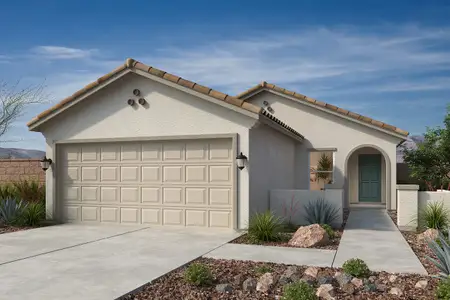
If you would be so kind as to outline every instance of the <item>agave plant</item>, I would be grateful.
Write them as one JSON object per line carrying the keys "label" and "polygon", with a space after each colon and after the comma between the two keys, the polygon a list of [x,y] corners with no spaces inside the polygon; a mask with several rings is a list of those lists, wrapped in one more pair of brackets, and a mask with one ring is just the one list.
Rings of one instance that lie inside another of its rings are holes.
{"label": "agave plant", "polygon": [[23,221],[22,217],[28,205],[23,201],[18,201],[13,198],[7,198],[0,202],[0,219],[7,225],[20,225]]}
{"label": "agave plant", "polygon": [[324,224],[331,225],[339,216],[339,210],[331,203],[320,197],[317,201],[312,200],[304,206],[305,210],[305,217],[309,224]]}
{"label": "agave plant", "polygon": [[436,259],[426,256],[427,259],[437,267],[440,271],[439,275],[435,277],[445,280],[445,279],[449,278],[450,272],[450,246],[447,239],[445,237],[440,231],[438,237],[436,241],[429,239],[428,241],[428,245],[436,257]]}

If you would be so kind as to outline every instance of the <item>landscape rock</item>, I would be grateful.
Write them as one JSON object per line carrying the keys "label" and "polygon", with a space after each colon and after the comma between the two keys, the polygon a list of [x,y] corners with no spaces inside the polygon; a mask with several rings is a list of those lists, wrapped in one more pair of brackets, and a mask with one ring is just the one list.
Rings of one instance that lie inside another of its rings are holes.
{"label": "landscape rock", "polygon": [[241,274],[236,275],[233,279],[233,283],[238,286],[241,286],[244,280],[244,276]]}
{"label": "landscape rock", "polygon": [[392,274],[392,275],[389,276],[389,282],[391,282],[391,283],[395,282],[398,276]]}
{"label": "landscape rock", "polygon": [[296,266],[289,266],[280,278],[278,282],[282,285],[283,285],[300,280],[300,269]]}
{"label": "landscape rock", "polygon": [[332,284],[334,280],[334,278],[330,276],[318,276],[317,281],[319,285],[328,284]]}
{"label": "landscape rock", "polygon": [[357,288],[359,288],[363,286],[363,280],[362,280],[358,278],[353,278],[352,280],[351,278],[351,283]]}
{"label": "landscape rock", "polygon": [[302,281],[310,285],[311,286],[315,286],[316,282],[315,278],[307,275],[304,276],[299,280]]}
{"label": "landscape rock", "polygon": [[377,290],[377,286],[375,284],[371,283],[368,283],[364,285],[364,290],[368,292],[376,292]]}
{"label": "landscape rock", "polygon": [[311,276],[309,277],[317,278],[318,272],[318,268],[314,267],[309,267],[304,271],[304,275]]}
{"label": "landscape rock", "polygon": [[344,286],[342,285],[347,284],[351,282],[353,278],[352,276],[347,274],[341,273],[336,276],[335,277],[336,281],[338,282],[339,286]]}
{"label": "landscape rock", "polygon": [[420,242],[427,242],[428,239],[433,240],[435,240],[439,235],[439,231],[436,229],[431,228],[418,235],[417,236],[417,241]]}
{"label": "landscape rock", "polygon": [[244,291],[253,292],[255,289],[256,291],[257,284],[257,280],[253,278],[247,278],[243,283],[243,289]]}
{"label": "landscape rock", "polygon": [[307,248],[312,247],[325,245],[329,243],[329,238],[325,230],[318,224],[314,224],[307,226],[303,226],[297,229],[293,236],[288,243],[290,246],[303,247]]}
{"label": "landscape rock", "polygon": [[334,287],[330,284],[322,284],[324,285],[320,285],[316,292],[316,296],[317,296],[322,299],[325,299],[329,300],[334,299],[335,291],[334,292]]}
{"label": "landscape rock", "polygon": [[375,282],[377,279],[377,277],[375,276],[370,276],[368,279],[369,282],[371,283],[375,283]]}
{"label": "landscape rock", "polygon": [[403,294],[403,293],[401,289],[397,287],[394,287],[390,289],[389,294],[400,296],[404,295]]}
{"label": "landscape rock", "polygon": [[386,292],[388,288],[387,285],[383,284],[376,284],[376,287],[377,291],[382,292]]}
{"label": "landscape rock", "polygon": [[341,290],[346,293],[349,294],[353,294],[355,292],[355,288],[353,284],[349,283],[348,283],[341,286]]}
{"label": "landscape rock", "polygon": [[259,279],[257,283],[256,290],[260,292],[266,293],[272,288],[275,283],[275,280],[273,275],[271,274],[273,273],[264,273]]}
{"label": "landscape rock", "polygon": [[418,281],[415,285],[415,288],[425,289],[427,287],[428,283],[428,281],[426,280],[422,280]]}
{"label": "landscape rock", "polygon": [[223,293],[228,293],[233,291],[233,289],[231,285],[227,283],[223,284],[220,284],[216,285],[216,291]]}

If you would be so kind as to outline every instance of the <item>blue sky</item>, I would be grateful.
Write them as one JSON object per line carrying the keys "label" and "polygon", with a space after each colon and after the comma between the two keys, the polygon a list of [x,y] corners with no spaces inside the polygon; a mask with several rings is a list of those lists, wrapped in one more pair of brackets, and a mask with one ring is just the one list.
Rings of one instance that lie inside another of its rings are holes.
{"label": "blue sky", "polygon": [[0,27],[4,36],[0,48],[0,82],[14,83],[19,79],[21,85],[45,83],[48,103],[31,106],[2,139],[1,147],[19,147],[44,150],[44,140],[40,134],[28,132],[25,123],[33,116],[121,64],[129,56],[154,66],[231,94],[236,94],[264,80],[318,99],[397,126],[414,134],[421,134],[426,127],[440,125],[450,98],[450,1],[280,1],[72,1],[17,1],[3,2],[0,7]]}

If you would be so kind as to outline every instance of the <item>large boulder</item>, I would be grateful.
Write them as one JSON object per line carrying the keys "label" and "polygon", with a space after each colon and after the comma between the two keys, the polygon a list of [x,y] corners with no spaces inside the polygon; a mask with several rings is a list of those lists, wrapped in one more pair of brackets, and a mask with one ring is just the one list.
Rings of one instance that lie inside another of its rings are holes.
{"label": "large boulder", "polygon": [[430,228],[425,231],[417,236],[417,241],[420,242],[426,242],[429,240],[435,240],[439,235],[439,231],[436,229]]}
{"label": "large boulder", "polygon": [[329,242],[329,238],[325,230],[318,224],[313,224],[308,226],[303,226],[298,229],[288,243],[291,246],[302,247],[306,248],[320,246],[325,245]]}

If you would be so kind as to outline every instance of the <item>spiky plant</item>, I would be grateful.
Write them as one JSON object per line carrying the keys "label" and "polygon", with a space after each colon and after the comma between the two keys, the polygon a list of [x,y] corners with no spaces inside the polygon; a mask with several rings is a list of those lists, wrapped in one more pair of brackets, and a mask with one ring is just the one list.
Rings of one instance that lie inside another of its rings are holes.
{"label": "spiky plant", "polygon": [[331,175],[330,171],[334,170],[333,169],[333,162],[331,157],[325,153],[322,153],[320,157],[317,165],[317,169],[316,180],[322,180],[327,183],[330,183],[331,179]]}
{"label": "spiky plant", "polygon": [[264,213],[256,213],[250,217],[248,228],[248,236],[252,242],[257,242],[272,241],[276,241],[280,239],[280,234],[283,229],[283,219],[274,215],[271,211],[267,211]]}
{"label": "spiky plant", "polygon": [[3,199],[13,198],[16,196],[16,192],[14,186],[12,185],[13,184],[8,183],[0,185],[0,201],[5,200]]}
{"label": "spiky plant", "polygon": [[319,198],[316,200],[312,200],[307,203],[304,207],[305,211],[305,217],[309,224],[324,224],[331,225],[339,216],[339,209],[335,207],[332,203],[328,202],[323,198]]}
{"label": "spiky plant", "polygon": [[7,225],[22,225],[23,221],[23,215],[28,205],[23,201],[18,201],[13,198],[7,198],[0,202],[0,219]]}
{"label": "spiky plant", "polygon": [[44,220],[45,218],[46,213],[45,208],[45,203],[41,201],[42,202],[36,202],[28,203],[27,207],[24,209],[22,217],[23,223],[25,225],[32,226],[36,226],[40,224],[40,222]]}
{"label": "spiky plant", "polygon": [[431,228],[439,230],[446,230],[450,224],[450,211],[444,207],[444,203],[441,201],[439,202],[432,202],[428,203],[426,207],[420,212],[419,222],[419,226],[423,228]]}
{"label": "spiky plant", "polygon": [[450,246],[448,241],[440,231],[438,236],[437,241],[429,239],[427,240],[429,248],[431,249],[433,253],[436,257],[436,259],[429,257],[431,256],[426,256],[426,259],[432,263],[440,270],[439,275],[435,276],[443,280],[449,278],[450,272]]}
{"label": "spiky plant", "polygon": [[45,201],[45,185],[42,184],[36,181],[28,180],[24,180],[19,182],[15,182],[13,185],[16,192],[17,197],[26,201],[35,203],[36,202],[40,202]]}

